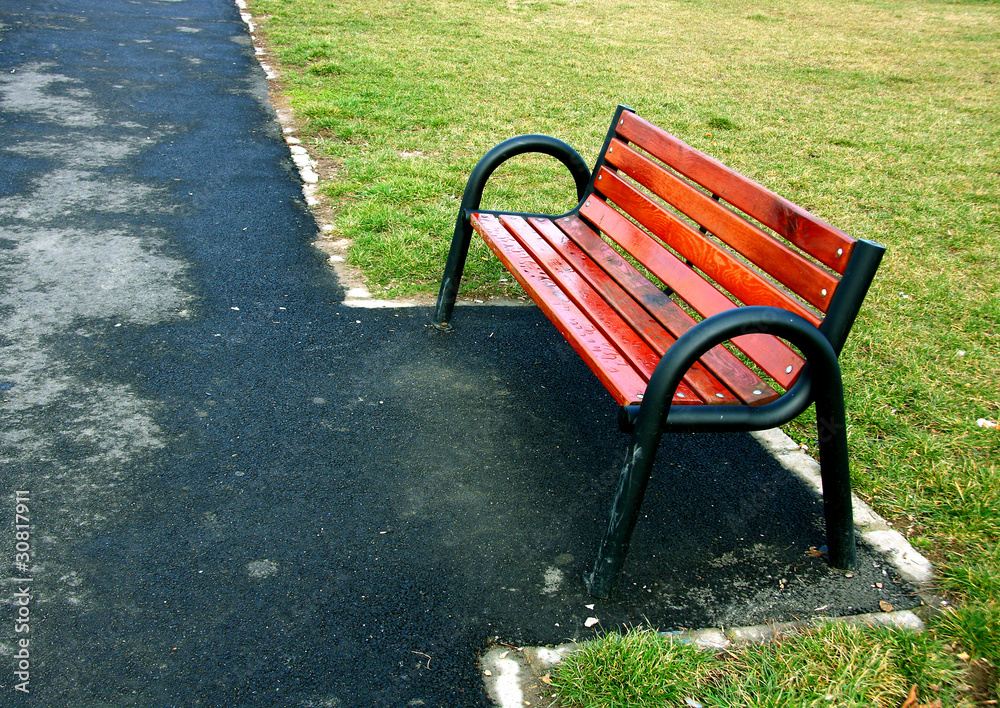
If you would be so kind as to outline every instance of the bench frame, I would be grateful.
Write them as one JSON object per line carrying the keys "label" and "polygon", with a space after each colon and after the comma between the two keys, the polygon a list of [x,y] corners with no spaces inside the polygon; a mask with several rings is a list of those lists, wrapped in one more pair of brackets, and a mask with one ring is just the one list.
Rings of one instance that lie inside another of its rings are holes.
{"label": "bench frame", "polygon": [[[605,599],[614,588],[627,552],[661,438],[665,432],[740,432],[769,429],[790,422],[815,402],[829,561],[833,567],[844,569],[856,566],[856,554],[843,391],[838,357],[880,263],[885,248],[871,241],[856,240],[819,328],[797,313],[775,307],[744,305],[707,317],[676,339],[660,359],[639,402],[626,402],[619,410],[620,428],[633,435],[618,482],[609,521],[592,571],[584,576],[589,594]],[[472,215],[541,217],[554,220],[577,215],[595,190],[595,183],[624,112],[635,112],[626,106],[618,107],[593,172],[575,150],[560,140],[544,135],[522,135],[503,142],[485,154],[472,171],[463,197],[433,319],[436,328],[451,332],[450,321],[473,232]],[[674,397],[684,375],[698,360],[717,345],[748,333],[771,334],[796,346],[806,363],[796,381],[776,400],[759,405],[674,405]],[[580,203],[572,210],[561,216],[479,210],[488,178],[506,161],[524,153],[541,153],[555,158],[566,166],[575,182]]]}

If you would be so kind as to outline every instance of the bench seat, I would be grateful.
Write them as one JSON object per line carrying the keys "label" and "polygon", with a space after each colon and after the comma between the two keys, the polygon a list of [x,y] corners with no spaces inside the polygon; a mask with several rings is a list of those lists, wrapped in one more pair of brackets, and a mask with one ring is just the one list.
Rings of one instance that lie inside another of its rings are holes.
{"label": "bench seat", "polygon": [[[639,404],[657,364],[676,338],[694,326],[697,321],[613,249],[576,215],[556,219],[473,213],[472,226],[546,314],[620,405]],[[780,395],[724,346],[718,345],[687,372],[672,399],[674,405],[695,405],[700,403],[757,405],[777,399]],[[800,371],[802,360],[773,336],[749,335],[743,345],[752,351],[763,346],[781,347],[787,361]],[[753,338],[771,340],[754,347]],[[610,266],[609,271],[602,270],[597,261]]]}

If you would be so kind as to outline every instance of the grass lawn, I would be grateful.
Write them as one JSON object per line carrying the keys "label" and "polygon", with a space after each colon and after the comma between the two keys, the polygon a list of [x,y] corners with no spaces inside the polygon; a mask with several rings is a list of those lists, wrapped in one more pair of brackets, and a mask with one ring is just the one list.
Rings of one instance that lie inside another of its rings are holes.
{"label": "grass lawn", "polygon": [[[908,661],[946,662],[967,654],[980,685],[991,684],[980,700],[997,699],[995,666],[1000,665],[1000,430],[976,424],[1000,419],[1000,4],[987,0],[785,0],[781,3],[725,0],[382,0],[250,0],[250,6],[310,150],[330,166],[319,190],[334,211],[335,237],[351,239],[350,260],[364,270],[370,289],[383,297],[436,292],[464,182],[476,160],[498,141],[525,132],[547,133],[568,141],[591,163],[619,102],[853,235],[886,244],[887,256],[844,352],[855,489],[933,560],[952,608],[931,622],[930,641],[902,650]],[[523,158],[499,172],[485,200],[488,207],[559,213],[573,206],[573,184],[552,160]],[[515,294],[513,282],[475,239],[462,292],[484,296]],[[735,658],[726,665],[745,676],[769,674],[754,705],[809,705],[811,700],[784,699],[779,664],[797,672],[795,661],[783,659],[765,671]],[[961,696],[950,674],[923,680],[901,668],[897,685],[880,696],[906,697],[909,681],[920,683],[921,696]],[[833,674],[852,668],[853,641],[903,647],[903,639],[832,634]],[[809,423],[787,430],[814,449]],[[869,697],[836,705],[900,705]],[[802,643],[788,642],[797,657],[809,653]]]}

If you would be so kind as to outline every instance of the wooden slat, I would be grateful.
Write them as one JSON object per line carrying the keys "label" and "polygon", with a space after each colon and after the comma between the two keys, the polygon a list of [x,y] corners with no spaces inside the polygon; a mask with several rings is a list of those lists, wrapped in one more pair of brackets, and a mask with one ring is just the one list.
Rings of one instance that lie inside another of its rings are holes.
{"label": "wooden slat", "polygon": [[501,215],[498,220],[516,239],[532,258],[602,332],[629,360],[635,369],[648,381],[660,358],[636,333],[556,251],[530,227],[523,217],[512,215]]}
{"label": "wooden slat", "polygon": [[[528,255],[537,263],[584,314],[626,358],[647,383],[661,358],[648,345],[560,255],[519,215],[500,215],[499,220],[504,228],[515,237]],[[700,402],[696,393],[683,381],[678,387],[674,401],[677,404],[694,404]]]}
{"label": "wooden slat", "polygon": [[792,243],[842,275],[850,256],[855,240],[807,211],[683,142],[665,131],[632,113],[625,112],[616,130],[620,136],[644,150],[682,174],[785,237]]}
{"label": "wooden slat", "polygon": [[501,224],[495,216],[486,214],[472,214],[471,224],[491,249],[577,352],[619,404],[624,405],[640,402],[647,382],[562,291]]}
{"label": "wooden slat", "polygon": [[[606,157],[607,162],[634,179],[693,220],[814,306],[825,312],[828,308],[839,279],[713,199],[704,193],[618,140],[614,140]],[[599,176],[596,187],[603,192],[603,178]]]}
{"label": "wooden slat", "polygon": [[[684,310],[643,276],[640,272],[613,249],[580,218],[574,216],[559,219],[556,223],[589,257],[626,290],[674,336],[679,337],[696,324],[695,320]],[[744,401],[760,403],[776,399],[779,395],[724,346],[719,345],[702,356],[701,362]]]}
{"label": "wooden slat", "polygon": [[600,173],[602,190],[610,200],[704,273],[743,304],[771,306],[795,312],[818,326],[821,321],[814,313],[722,248],[709,240],[609,170],[603,168]]}
{"label": "wooden slat", "polygon": [[[598,197],[591,196],[580,211],[582,215],[620,245],[701,315],[707,317],[738,306],[661,245]],[[788,388],[797,376],[803,361],[781,340],[769,335],[743,335],[732,340],[734,344],[783,387]]]}
{"label": "wooden slat", "polygon": [[[527,221],[551,246],[602,298],[637,333],[660,358],[676,339],[634,299],[614,281],[565,234],[550,219],[533,217]],[[703,402],[717,404],[734,404],[740,401],[731,391],[700,364],[696,363],[686,375],[683,380]],[[743,400],[748,403],[760,403],[763,399],[763,391],[758,388],[759,394]]]}

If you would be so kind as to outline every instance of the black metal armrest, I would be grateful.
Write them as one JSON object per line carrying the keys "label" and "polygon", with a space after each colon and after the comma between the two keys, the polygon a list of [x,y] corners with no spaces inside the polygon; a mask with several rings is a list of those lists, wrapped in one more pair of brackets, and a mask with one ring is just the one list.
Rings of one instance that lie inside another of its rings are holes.
{"label": "black metal armrest", "polygon": [[521,154],[532,153],[544,154],[553,157],[566,166],[574,179],[577,189],[577,198],[582,199],[590,180],[590,170],[580,155],[570,146],[564,142],[550,136],[530,134],[508,139],[495,146],[480,159],[470,175],[462,198],[460,218],[468,219],[471,213],[480,207],[483,191],[490,176],[505,162]]}
{"label": "black metal armrest", "polygon": [[499,144],[486,153],[479,161],[471,173],[464,192],[456,223],[454,234],[432,322],[436,328],[446,331],[452,329],[448,323],[455,303],[471,239],[472,230],[470,220],[471,214],[480,207],[484,189],[489,178],[498,167],[511,158],[527,153],[539,153],[554,157],[568,168],[576,184],[578,200],[582,200],[590,181],[590,170],[580,155],[565,142],[549,136],[532,134],[514,137]]}
{"label": "black metal armrest", "polygon": [[[842,398],[839,364],[836,353],[822,332],[801,316],[778,308],[758,306],[747,306],[726,311],[705,319],[679,338],[666,352],[652,375],[641,405],[623,407],[620,418],[623,428],[644,425],[648,431],[669,429],[679,431],[713,429],[729,431],[761,430],[788,422],[805,410],[813,400],[815,393],[813,383],[818,376],[822,381],[824,392],[832,383],[836,391],[831,394]],[[672,399],[680,380],[694,362],[714,347],[738,336],[748,334],[769,334],[785,339],[798,347],[805,357],[807,365],[796,383],[778,400],[759,406],[736,405],[670,406]]]}
{"label": "black metal armrest", "polygon": [[[594,570],[583,577],[591,595],[607,598],[621,569],[652,467],[653,458],[665,430],[760,430],[792,419],[815,399],[822,483],[830,562],[836,568],[854,568],[856,560],[842,384],[836,351],[821,331],[799,315],[772,307],[748,306],[722,312],[697,324],[675,342],[660,361],[653,374],[637,412],[623,408],[622,418],[635,420],[632,442],[619,482],[607,530],[599,548]],[[705,352],[737,335],[767,333],[788,340],[800,349],[808,362],[797,383],[778,400],[762,406],[671,406],[671,401],[682,376]]]}

